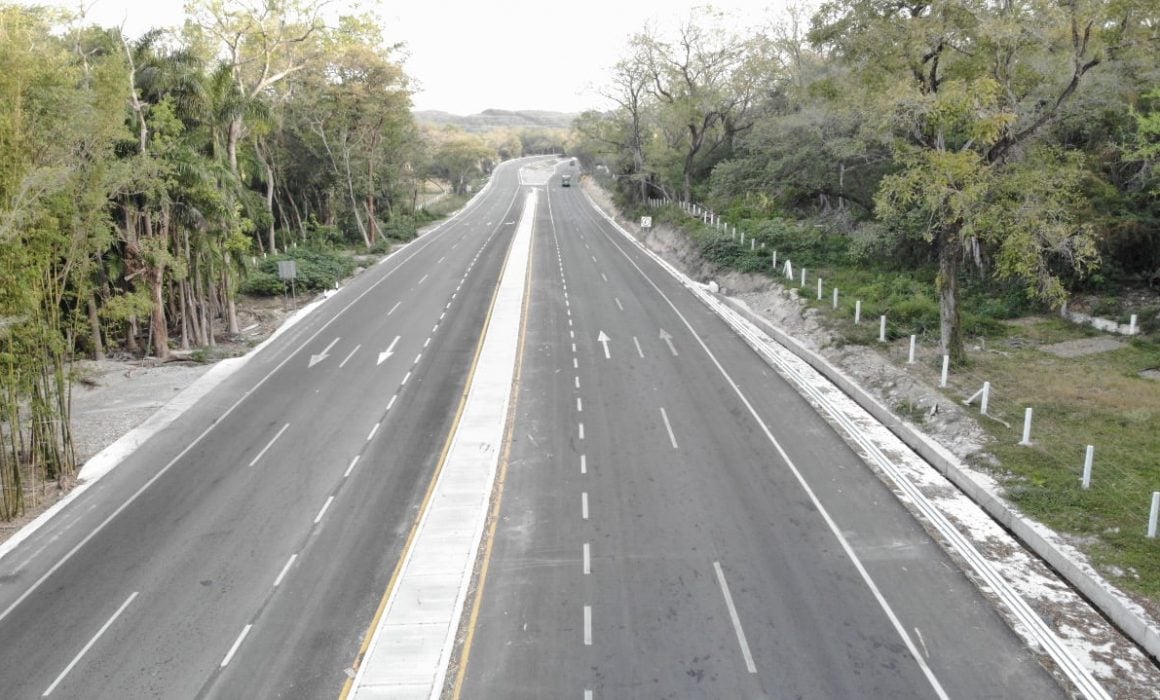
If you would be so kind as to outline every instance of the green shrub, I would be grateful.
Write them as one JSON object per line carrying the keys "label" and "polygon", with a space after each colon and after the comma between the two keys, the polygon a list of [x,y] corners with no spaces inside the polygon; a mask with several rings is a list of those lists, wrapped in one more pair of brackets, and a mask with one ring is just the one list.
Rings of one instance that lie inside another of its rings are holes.
{"label": "green shrub", "polygon": [[278,278],[278,261],[296,260],[296,278],[292,287],[299,292],[314,292],[333,288],[339,280],[351,274],[355,266],[354,261],[348,256],[336,251],[313,248],[301,247],[291,249],[282,254],[268,257],[260,261],[256,270],[251,271],[242,285],[242,293],[270,296],[284,293],[287,285]]}

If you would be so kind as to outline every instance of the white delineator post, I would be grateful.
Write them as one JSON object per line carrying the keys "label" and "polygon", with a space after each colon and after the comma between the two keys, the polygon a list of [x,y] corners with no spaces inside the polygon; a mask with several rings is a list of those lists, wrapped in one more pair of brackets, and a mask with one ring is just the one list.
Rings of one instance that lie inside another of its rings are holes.
{"label": "white delineator post", "polygon": [[947,385],[949,369],[949,355],[943,355],[942,367],[940,381],[940,387],[944,389]]}
{"label": "white delineator post", "polygon": [[916,342],[916,335],[912,334],[910,337],[908,364],[914,364],[915,360]]}
{"label": "white delineator post", "polygon": [[817,300],[822,300],[823,296],[823,280],[820,276],[817,281]]}
{"label": "white delineator post", "polygon": [[990,382],[985,380],[982,390],[980,409],[982,415],[986,415],[988,406],[990,386]]}
{"label": "white delineator post", "polygon": [[1137,314],[1132,314],[1130,317],[1129,329],[1128,333],[1131,335],[1135,335],[1137,332],[1137,323],[1138,319]]}
{"label": "white delineator post", "polygon": [[801,281],[800,286],[804,287],[806,283],[807,270],[804,266],[801,270]]}
{"label": "white delineator post", "polygon": [[1150,512],[1147,536],[1149,538],[1155,539],[1157,535],[1158,520],[1160,520],[1160,491],[1155,491],[1152,495]]}
{"label": "white delineator post", "polygon": [[833,290],[833,298],[832,305],[833,309],[838,309],[839,290],[835,287]]}
{"label": "white delineator post", "polygon": [[860,324],[861,310],[861,300],[856,300],[854,321],[855,325]]}
{"label": "white delineator post", "polygon": [[1092,470],[1094,454],[1094,446],[1088,445],[1085,452],[1085,459],[1082,480],[1082,488],[1086,489],[1090,488]]}
{"label": "white delineator post", "polygon": [[880,319],[880,323],[879,342],[886,343],[886,316],[881,314]]}
{"label": "white delineator post", "polygon": [[1022,446],[1031,446],[1030,435],[1033,412],[1032,407],[1027,407],[1025,410],[1025,414],[1022,438],[1018,444]]}

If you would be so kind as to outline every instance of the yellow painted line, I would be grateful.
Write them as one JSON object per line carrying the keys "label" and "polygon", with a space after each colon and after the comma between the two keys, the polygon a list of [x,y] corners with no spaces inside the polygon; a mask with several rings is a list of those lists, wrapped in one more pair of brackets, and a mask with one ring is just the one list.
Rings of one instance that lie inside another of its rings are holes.
{"label": "yellow painted line", "polygon": [[[501,267],[480,335],[464,388],[452,423],[450,427],[435,470],[427,489],[421,506],[411,526],[405,544],[374,616],[365,634],[357,656],[349,669],[357,672],[364,658],[393,591],[396,587],[403,566],[413,545],[418,528],[427,510],[437,482],[443,469],[467,400],[497,299],[501,281],[507,265],[508,256],[506,254]],[[348,677],[339,696],[339,700],[346,700],[351,692],[355,676],[348,673]]]}
{"label": "yellow painted line", "polygon": [[512,398],[509,408],[507,428],[495,486],[495,494],[489,519],[478,583],[475,592],[461,653],[450,700],[459,700],[470,657],[489,568],[502,501],[507,469],[509,461],[520,393],[520,383],[527,331],[527,318],[529,313],[535,237],[531,236],[528,266],[515,374],[513,381]]}

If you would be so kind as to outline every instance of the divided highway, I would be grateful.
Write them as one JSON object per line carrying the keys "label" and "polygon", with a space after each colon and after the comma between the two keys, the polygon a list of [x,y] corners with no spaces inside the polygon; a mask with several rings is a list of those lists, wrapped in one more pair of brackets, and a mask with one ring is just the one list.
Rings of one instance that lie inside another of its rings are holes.
{"label": "divided highway", "polygon": [[719,319],[595,211],[581,191],[554,182],[536,221],[528,328],[504,490],[479,596],[471,612],[453,693],[464,698],[785,697],[1064,697],[1062,691],[968,579],[812,407]]}
{"label": "divided highway", "polygon": [[522,173],[524,162],[504,164],[468,209],[360,276],[266,348],[0,562],[0,674],[4,698],[325,698],[338,696],[350,676],[428,490],[462,398],[487,314],[529,187],[540,187],[531,234],[530,290],[496,512],[476,590],[465,611],[458,662],[447,673],[452,696],[465,698],[1064,697],[1064,693],[963,573],[818,413],[721,320],[597,213],[580,189]]}
{"label": "divided highway", "polygon": [[0,562],[0,674],[5,698],[284,697],[335,697],[340,692],[425,494],[457,406],[523,200],[518,162],[496,170],[489,187],[461,214],[364,273],[260,352],[168,429],[159,434]]}

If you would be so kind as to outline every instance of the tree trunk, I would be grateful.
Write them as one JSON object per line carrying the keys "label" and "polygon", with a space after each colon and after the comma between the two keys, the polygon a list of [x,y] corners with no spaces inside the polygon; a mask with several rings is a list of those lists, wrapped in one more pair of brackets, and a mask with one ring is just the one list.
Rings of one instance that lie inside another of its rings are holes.
{"label": "tree trunk", "polygon": [[92,350],[94,360],[104,360],[106,356],[102,339],[100,322],[97,305],[94,296],[90,294],[87,301],[88,314],[88,318],[90,329],[90,339]]}
{"label": "tree trunk", "polygon": [[237,151],[242,129],[242,117],[239,116],[232,119],[229,125],[227,133],[227,152],[231,173],[237,176],[238,172]]}
{"label": "tree trunk", "polygon": [[180,349],[187,352],[190,348],[189,338],[191,330],[190,325],[190,317],[187,296],[187,284],[184,280],[177,283],[181,323],[181,332]]}
{"label": "tree trunk", "polygon": [[958,275],[962,260],[962,249],[958,239],[958,231],[944,230],[937,235],[936,244],[938,249],[939,269],[936,284],[939,296],[940,320],[940,334],[943,353],[950,356],[952,362],[959,363],[966,359],[963,343],[959,307]]}
{"label": "tree trunk", "polygon": [[164,264],[156,264],[149,269],[148,276],[152,299],[151,324],[154,353],[157,358],[161,360],[167,359],[169,355],[168,338],[168,333],[163,292],[164,274]]}

